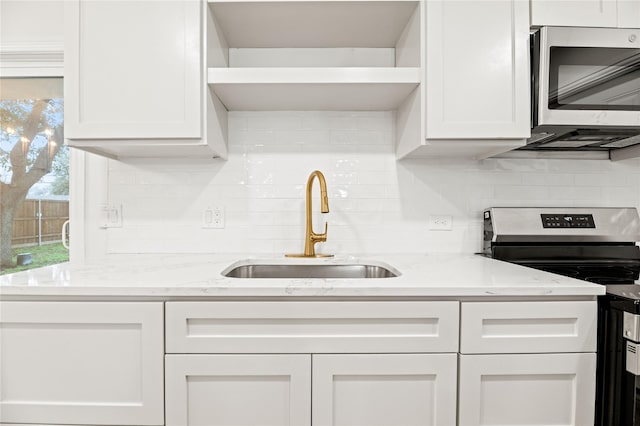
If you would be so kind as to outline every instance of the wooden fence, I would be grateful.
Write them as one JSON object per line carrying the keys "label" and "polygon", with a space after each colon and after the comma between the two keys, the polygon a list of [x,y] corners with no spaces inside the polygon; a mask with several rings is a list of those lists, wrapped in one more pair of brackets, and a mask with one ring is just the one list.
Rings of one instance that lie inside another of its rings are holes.
{"label": "wooden fence", "polygon": [[61,241],[61,232],[63,224],[69,217],[69,202],[65,200],[36,200],[26,199],[16,214],[13,225],[13,231],[12,246],[16,247],[51,242]]}

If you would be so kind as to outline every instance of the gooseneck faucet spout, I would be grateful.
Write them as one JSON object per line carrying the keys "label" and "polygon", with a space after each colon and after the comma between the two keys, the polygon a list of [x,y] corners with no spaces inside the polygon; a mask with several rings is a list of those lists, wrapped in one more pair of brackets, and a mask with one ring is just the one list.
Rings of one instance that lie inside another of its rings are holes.
{"label": "gooseneck faucet spout", "polygon": [[306,210],[305,214],[306,218],[305,243],[304,254],[287,254],[286,257],[330,257],[333,255],[319,254],[315,254],[315,244],[318,242],[325,242],[327,238],[328,225],[325,221],[325,228],[324,233],[318,234],[313,231],[312,214],[312,193],[313,183],[316,177],[320,185],[321,213],[328,213],[329,211],[326,181],[324,176],[320,171],[316,170],[311,173],[308,179],[306,187]]}

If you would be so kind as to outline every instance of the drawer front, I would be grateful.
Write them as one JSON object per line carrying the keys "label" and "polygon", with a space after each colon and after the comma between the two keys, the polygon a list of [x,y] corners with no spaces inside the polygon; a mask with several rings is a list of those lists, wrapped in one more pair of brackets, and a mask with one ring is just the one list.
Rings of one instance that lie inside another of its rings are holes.
{"label": "drawer front", "polygon": [[461,335],[460,352],[466,354],[499,353],[535,353],[558,352],[596,352],[597,305],[595,301],[573,302],[558,302],[470,302],[461,304]]}
{"label": "drawer front", "polygon": [[458,352],[459,302],[445,302],[166,302],[166,353],[359,353],[426,352]]}

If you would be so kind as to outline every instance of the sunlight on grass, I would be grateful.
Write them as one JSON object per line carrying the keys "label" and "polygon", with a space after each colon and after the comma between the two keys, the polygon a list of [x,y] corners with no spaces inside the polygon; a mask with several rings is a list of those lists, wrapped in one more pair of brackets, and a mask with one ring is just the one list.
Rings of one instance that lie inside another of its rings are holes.
{"label": "sunlight on grass", "polygon": [[69,259],[69,253],[67,249],[65,249],[61,243],[57,243],[53,244],[48,244],[40,246],[33,246],[16,248],[12,249],[13,253],[14,263],[18,253],[31,253],[33,261],[31,264],[22,266],[16,266],[12,268],[4,268],[0,269],[0,275],[12,273],[40,267],[68,261]]}

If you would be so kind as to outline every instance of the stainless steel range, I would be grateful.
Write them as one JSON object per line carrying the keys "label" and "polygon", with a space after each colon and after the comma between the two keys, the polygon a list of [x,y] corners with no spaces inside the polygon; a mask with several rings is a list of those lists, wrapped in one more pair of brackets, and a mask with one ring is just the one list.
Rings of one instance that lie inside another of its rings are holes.
{"label": "stainless steel range", "polygon": [[635,243],[640,240],[640,220],[636,208],[492,208],[484,211],[484,253],[494,258],[572,277],[602,284],[633,284],[638,278],[640,267],[640,250]]}
{"label": "stainless steel range", "polygon": [[640,218],[635,208],[489,208],[484,213],[484,254],[497,259],[562,275],[606,285],[607,294],[598,299],[598,346],[596,406],[596,426],[640,426],[640,249],[637,244],[640,239]]}

